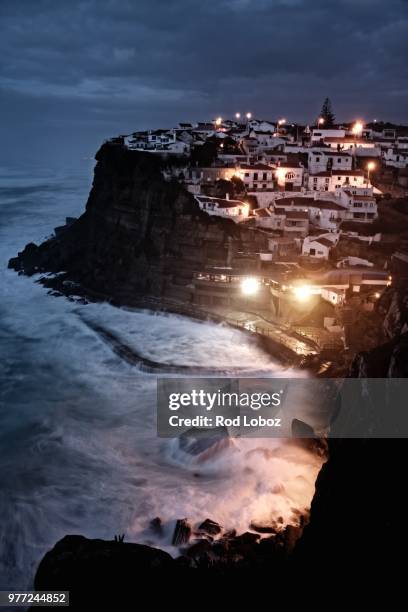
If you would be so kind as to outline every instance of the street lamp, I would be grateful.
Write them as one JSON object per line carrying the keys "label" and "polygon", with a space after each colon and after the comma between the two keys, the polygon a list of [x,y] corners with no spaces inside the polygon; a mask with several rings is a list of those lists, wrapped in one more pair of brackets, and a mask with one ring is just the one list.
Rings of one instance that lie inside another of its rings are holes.
{"label": "street lamp", "polygon": [[221,126],[222,122],[222,117],[217,117],[215,121],[215,125],[218,127]]}
{"label": "street lamp", "polygon": [[370,182],[370,172],[375,169],[376,165],[375,162],[371,161],[367,163],[367,188]]}
{"label": "street lamp", "polygon": [[253,277],[247,277],[242,280],[240,285],[242,293],[247,296],[255,295],[259,290],[260,286],[259,280],[257,278]]}
{"label": "street lamp", "polygon": [[238,111],[236,114],[235,112],[235,117],[237,120],[240,119],[241,115]]}
{"label": "street lamp", "polygon": [[352,129],[352,133],[357,137],[357,136],[361,136],[364,126],[362,122],[361,121],[357,121],[354,125]]}
{"label": "street lamp", "polygon": [[295,296],[298,301],[303,302],[308,301],[312,294],[311,288],[306,285],[301,285],[299,286],[298,286],[293,289]]}
{"label": "street lamp", "polygon": [[247,112],[246,115],[246,117],[249,121],[252,117],[252,113],[251,112]]}
{"label": "street lamp", "polygon": [[319,117],[318,122],[318,126],[320,126],[324,124],[325,123],[325,119],[323,117]]}

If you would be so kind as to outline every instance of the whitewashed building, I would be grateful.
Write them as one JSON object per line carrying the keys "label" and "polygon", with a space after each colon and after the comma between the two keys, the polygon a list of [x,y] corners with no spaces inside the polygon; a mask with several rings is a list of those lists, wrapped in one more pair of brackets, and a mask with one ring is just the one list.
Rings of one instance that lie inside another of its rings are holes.
{"label": "whitewashed building", "polygon": [[378,216],[378,211],[376,199],[373,195],[373,189],[369,187],[351,190],[345,189],[340,190],[338,194],[341,205],[347,208],[347,214],[346,219],[362,222],[373,222]]}
{"label": "whitewashed building", "polygon": [[249,191],[266,190],[271,191],[274,185],[273,176],[274,168],[265,164],[258,163],[251,165],[245,164],[236,169],[236,175],[242,180]]}
{"label": "whitewashed building", "polygon": [[386,151],[383,156],[384,161],[385,165],[389,167],[400,168],[406,168],[408,165],[408,149],[403,149],[393,148],[389,147]]}
{"label": "whitewashed building", "polygon": [[195,198],[199,205],[200,209],[211,215],[219,216],[231,219],[237,222],[248,220],[249,212],[249,204],[238,200],[231,200],[227,197],[226,199],[211,197],[200,195],[196,195]]}
{"label": "whitewashed building", "polygon": [[316,143],[324,141],[327,138],[344,138],[346,134],[346,130],[344,129],[333,128],[331,129],[317,128],[313,128],[311,135],[311,144]]}
{"label": "whitewashed building", "polygon": [[364,173],[360,170],[332,170],[317,173],[315,174],[309,174],[308,183],[308,189],[311,191],[326,191],[333,192],[344,187],[363,187],[365,183]]}
{"label": "whitewashed building", "polygon": [[330,150],[328,151],[317,151],[316,150],[308,152],[308,169],[311,174],[317,174],[321,172],[342,170],[349,171],[353,169],[353,156],[348,152],[335,152]]}
{"label": "whitewashed building", "polygon": [[338,240],[333,233],[333,239],[331,239],[330,235],[327,234],[319,236],[306,236],[303,241],[302,248],[302,255],[307,256],[318,259],[328,260],[330,253],[331,248],[336,245]]}
{"label": "whitewashed building", "polygon": [[284,191],[298,191],[302,188],[304,179],[304,167],[298,159],[293,155],[287,155],[287,160],[279,162],[275,172],[275,177],[277,185]]}

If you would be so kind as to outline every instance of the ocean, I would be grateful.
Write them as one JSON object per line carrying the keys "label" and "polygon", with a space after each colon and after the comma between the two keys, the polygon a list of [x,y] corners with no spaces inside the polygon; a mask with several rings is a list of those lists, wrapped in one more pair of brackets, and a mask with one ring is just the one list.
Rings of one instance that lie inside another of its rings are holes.
{"label": "ocean", "polygon": [[[36,568],[44,553],[67,533],[109,539],[124,532],[126,541],[149,543],[176,554],[170,543],[176,519],[186,517],[193,523],[212,517],[225,527],[246,531],[251,520],[266,521],[282,516],[285,525],[309,507],[321,459],[283,440],[238,440],[233,453],[228,451],[197,466],[180,451],[176,440],[162,440],[156,434],[156,376],[126,363],[84,322],[84,318],[112,331],[145,357],[164,364],[180,364],[219,367],[234,372],[234,367],[245,367],[256,375],[278,376],[281,370],[250,336],[216,323],[197,322],[178,316],[142,311],[132,312],[105,304],[82,304],[49,295],[36,276],[28,278],[7,269],[7,261],[29,242],[39,242],[51,235],[54,227],[63,224],[66,216],[79,216],[84,209],[92,178],[92,164],[88,159],[75,166],[56,169],[35,164],[11,169],[0,166],[0,384],[0,589],[22,589],[31,587]],[[158,515],[163,519],[164,533],[159,539],[149,531],[149,521]]]}

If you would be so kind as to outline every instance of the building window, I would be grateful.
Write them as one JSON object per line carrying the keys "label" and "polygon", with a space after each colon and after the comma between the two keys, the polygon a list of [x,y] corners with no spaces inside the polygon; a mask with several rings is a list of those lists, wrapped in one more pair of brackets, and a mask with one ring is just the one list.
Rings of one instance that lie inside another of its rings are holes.
{"label": "building window", "polygon": [[253,180],[256,181],[258,180],[258,174],[256,171],[254,174]]}
{"label": "building window", "polygon": [[320,161],[320,157],[317,157],[316,160],[316,162],[319,162]]}
{"label": "building window", "polygon": [[314,183],[317,183],[317,179],[316,176],[313,180]]}
{"label": "building window", "polygon": [[266,181],[267,179],[267,174],[265,171],[263,174],[263,180]]}

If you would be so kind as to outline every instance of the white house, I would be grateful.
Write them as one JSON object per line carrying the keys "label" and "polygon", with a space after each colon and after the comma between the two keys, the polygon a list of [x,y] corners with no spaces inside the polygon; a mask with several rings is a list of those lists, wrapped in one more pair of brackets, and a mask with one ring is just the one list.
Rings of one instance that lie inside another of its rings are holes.
{"label": "white house", "polygon": [[353,189],[352,190],[344,189],[338,191],[339,201],[342,206],[346,207],[348,212],[346,219],[363,222],[373,222],[378,216],[378,212],[376,200],[372,193],[372,188]]}
{"label": "white house", "polygon": [[[345,299],[345,295],[346,289],[344,288],[332,287],[321,287],[321,297],[325,300],[333,305],[339,305],[344,303]],[[326,319],[328,319],[328,323],[330,323],[330,319],[325,317],[325,328],[330,327],[326,323]]]}
{"label": "white house", "polygon": [[408,166],[408,149],[388,148],[386,152],[384,153],[383,157],[385,165],[391,167],[400,168],[404,168]]}
{"label": "white house", "polygon": [[337,203],[329,200],[322,200],[316,199],[311,202],[309,206],[309,217],[310,221],[314,226],[327,231],[337,232],[340,224],[346,217],[347,213],[346,209]]}
{"label": "white house", "polygon": [[330,150],[328,151],[310,151],[308,154],[308,169],[311,174],[315,174],[332,170],[334,171],[341,170],[348,171],[352,170],[353,164],[353,156],[348,152],[339,151],[335,152]]}
{"label": "white house", "polygon": [[258,145],[260,149],[268,148],[274,146],[276,139],[275,134],[269,131],[260,131],[256,129],[252,129],[249,133],[249,137],[257,140]]}
{"label": "white house", "polygon": [[371,149],[376,145],[372,142],[365,139],[352,136],[337,137],[329,136],[323,138],[324,144],[329,145],[333,149],[340,151],[345,151],[350,150],[354,152],[364,148]]}
{"label": "white house", "polygon": [[312,257],[317,259],[321,259],[328,260],[331,248],[336,245],[336,240],[333,240],[328,237],[328,235],[323,235],[321,236],[306,236],[303,241],[302,248],[302,255]]}
{"label": "white house", "polygon": [[314,191],[329,191],[333,192],[338,189],[351,186],[356,187],[363,187],[365,183],[364,173],[360,170],[330,170],[313,174],[309,174],[308,185],[309,190]]}
{"label": "white house", "polygon": [[232,219],[236,222],[245,221],[249,215],[249,204],[238,200],[231,200],[227,197],[226,199],[211,197],[200,195],[196,195],[195,198],[199,205],[200,209],[211,215],[219,216]]}
{"label": "white house", "polygon": [[347,214],[347,209],[339,204],[337,198],[333,198],[333,200],[322,200],[316,197],[296,196],[294,197],[286,197],[275,200],[275,209],[287,211],[293,210],[304,211],[308,216],[309,222],[313,224],[314,226],[327,231],[337,231],[341,221],[345,219]]}
{"label": "white house", "polygon": [[257,131],[258,132],[265,132],[274,133],[276,128],[274,124],[268,121],[262,120],[253,119],[248,122],[248,126],[252,129]]}
{"label": "white house", "polygon": [[278,166],[275,171],[275,178],[278,185],[283,191],[294,191],[299,190],[303,186],[304,168],[299,159],[294,155],[287,154],[287,160],[278,162]]}
{"label": "white house", "polygon": [[344,138],[346,134],[346,130],[334,128],[330,129],[317,128],[313,128],[311,135],[311,144],[323,141],[327,138]]}
{"label": "white house", "polygon": [[272,167],[265,164],[258,163],[251,165],[245,164],[236,169],[236,175],[242,180],[249,191],[266,190],[273,190],[273,173],[274,169]]}

